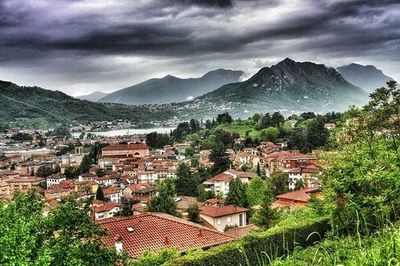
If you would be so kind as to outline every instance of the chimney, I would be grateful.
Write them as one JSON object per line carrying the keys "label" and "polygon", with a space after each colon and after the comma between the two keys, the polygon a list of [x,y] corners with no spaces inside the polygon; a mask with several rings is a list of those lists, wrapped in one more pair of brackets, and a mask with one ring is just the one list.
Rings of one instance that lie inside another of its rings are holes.
{"label": "chimney", "polygon": [[168,236],[165,236],[164,241],[164,245],[169,245],[170,243]]}
{"label": "chimney", "polygon": [[203,236],[203,232],[201,228],[200,230],[199,228],[198,237],[202,237]]}
{"label": "chimney", "polygon": [[116,234],[114,238],[115,244],[115,249],[118,254],[122,253],[123,249],[122,237],[118,234],[117,235]]}

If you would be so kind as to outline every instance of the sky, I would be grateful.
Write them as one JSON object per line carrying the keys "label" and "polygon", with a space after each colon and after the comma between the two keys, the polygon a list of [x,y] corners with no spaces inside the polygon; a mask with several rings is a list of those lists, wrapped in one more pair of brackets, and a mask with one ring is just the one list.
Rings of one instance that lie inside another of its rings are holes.
{"label": "sky", "polygon": [[169,74],[184,78],[201,76],[210,70],[221,68],[240,70],[245,72],[244,78],[249,77],[262,67],[274,64],[288,57],[298,61],[312,61],[334,67],[354,62],[374,65],[396,80],[400,80],[400,0],[394,0],[157,0],[0,0],[0,80],[7,80],[22,85],[34,85],[54,90],[59,90],[74,96],[86,94],[96,91],[111,92],[154,77],[162,77]]}

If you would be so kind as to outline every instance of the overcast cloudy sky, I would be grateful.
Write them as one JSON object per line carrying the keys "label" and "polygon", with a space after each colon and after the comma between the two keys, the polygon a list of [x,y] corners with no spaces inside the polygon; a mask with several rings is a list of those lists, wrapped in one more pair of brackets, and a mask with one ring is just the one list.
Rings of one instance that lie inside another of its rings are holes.
{"label": "overcast cloudy sky", "polygon": [[241,69],[249,76],[264,66],[269,66],[287,57],[300,61],[313,61],[335,67],[352,62],[375,65],[393,78],[400,80],[400,0],[199,0],[5,0],[0,0],[0,80],[9,80],[22,85],[35,85],[50,89],[57,89],[73,95],[85,94],[97,90],[108,92],[128,86],[153,77],[161,77],[168,74],[184,77],[200,76],[209,70],[219,68]]}

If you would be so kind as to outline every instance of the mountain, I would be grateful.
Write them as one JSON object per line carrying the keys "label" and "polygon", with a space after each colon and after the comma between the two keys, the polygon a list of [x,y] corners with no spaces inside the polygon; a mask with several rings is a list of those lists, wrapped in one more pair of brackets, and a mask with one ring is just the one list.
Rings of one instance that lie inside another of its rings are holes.
{"label": "mountain", "polygon": [[390,77],[385,75],[383,72],[372,65],[366,65],[366,66],[358,64],[353,63],[351,64],[342,66],[337,68],[338,72],[348,81],[353,84],[361,88],[367,92],[371,92],[380,87],[385,86],[387,81],[394,80]]}
{"label": "mountain", "polygon": [[120,103],[133,105],[148,104],[165,104],[169,103],[187,101],[211,91],[225,84],[234,82],[238,82],[243,73],[242,71],[238,71],[219,69],[207,73],[203,76],[199,78],[195,78],[183,79],[169,75],[159,79],[151,79],[133,86],[122,89],[114,92],[99,100],[99,102]]}
{"label": "mountain", "polygon": [[108,95],[108,93],[100,92],[102,91],[95,91],[95,92],[85,95],[75,97],[81,100],[85,100],[89,101],[96,102],[102,98]]}
{"label": "mountain", "polygon": [[20,125],[27,125],[37,127],[53,125],[57,123],[85,122],[100,121],[110,121],[118,119],[122,119],[129,120],[136,123],[145,123],[151,121],[164,121],[174,116],[175,111],[165,108],[163,110],[151,109],[141,107],[118,105],[102,104],[74,98],[59,91],[46,90],[38,87],[22,87],[10,82],[0,81],[0,125],[8,124],[11,122],[16,122]]}
{"label": "mountain", "polygon": [[216,90],[199,97],[192,102],[186,104],[185,109],[195,109],[191,112],[200,116],[208,116],[211,110],[217,113],[226,111],[240,117],[248,117],[250,113],[258,112],[262,113],[276,111],[280,111],[286,113],[310,111],[319,112],[340,111],[344,110],[350,105],[360,105],[366,102],[368,97],[367,93],[347,81],[333,68],[329,68],[323,65],[310,62],[299,63],[288,58],[271,67],[265,67],[260,70],[256,74],[246,81],[235,83],[225,85]]}

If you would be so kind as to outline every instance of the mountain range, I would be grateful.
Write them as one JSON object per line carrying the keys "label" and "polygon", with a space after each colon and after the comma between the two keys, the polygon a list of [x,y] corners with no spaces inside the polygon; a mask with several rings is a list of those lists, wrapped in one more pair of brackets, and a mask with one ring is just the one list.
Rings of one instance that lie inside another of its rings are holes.
{"label": "mountain range", "polygon": [[128,120],[138,124],[142,124],[146,121],[164,121],[174,116],[175,112],[166,108],[162,110],[148,109],[135,106],[101,104],[74,98],[62,92],[43,89],[38,87],[23,87],[7,81],[0,81],[0,127],[15,121],[20,126],[28,126],[38,128],[43,127],[52,126],[58,123],[70,123],[74,121],[81,122],[104,121],[110,121],[118,119]]}
{"label": "mountain range", "polygon": [[366,65],[366,66],[358,64],[353,63],[351,64],[342,66],[337,68],[338,71],[346,80],[355,85],[370,93],[371,92],[380,87],[385,86],[387,81],[393,80],[393,78],[385,75],[382,71],[371,65]]}
{"label": "mountain range", "polygon": [[168,75],[161,79],[155,78],[111,93],[99,100],[99,102],[118,103],[133,105],[150,104],[163,104],[174,103],[190,100],[194,98],[216,89],[223,85],[230,83],[239,81],[240,77],[244,74],[242,71],[227,70],[223,69],[220,69],[211,71],[199,78],[194,78],[182,79],[174,76]]}
{"label": "mountain range", "polygon": [[[236,117],[246,118],[257,112],[262,113],[278,111],[287,114],[312,111],[317,112],[344,111],[351,105],[362,105],[368,101],[368,93],[345,79],[336,69],[309,62],[297,62],[287,58],[277,64],[270,67],[264,67],[246,81],[237,82],[243,72],[239,71],[223,70],[212,71],[198,79],[181,79],[170,76],[160,79],[152,79],[130,88],[135,88],[133,94],[128,93],[132,90],[128,89],[123,102],[133,103],[128,98],[142,103],[144,100],[154,102],[161,101],[161,96],[170,93],[175,94],[167,97],[164,102],[176,101],[179,97],[186,99],[191,95],[197,95],[203,92],[193,91],[195,85],[208,92],[191,100],[173,104],[133,105],[128,105],[117,103],[99,103],[74,98],[59,91],[46,90],[38,87],[22,87],[10,82],[0,81],[0,126],[12,122],[37,127],[61,123],[103,121],[122,119],[131,121],[140,126],[150,122],[161,122],[173,118],[184,120],[195,118],[209,119],[222,112],[228,112]],[[215,84],[223,80],[228,83],[211,91],[203,84]],[[149,90],[143,92],[143,96],[140,100],[128,97],[135,94],[141,90]],[[125,91],[125,89],[106,96],[101,101],[108,97]],[[160,88],[153,84],[164,84]],[[180,93],[176,91],[184,91],[191,94]],[[181,84],[192,84],[186,87]]]}
{"label": "mountain range", "polygon": [[198,109],[193,113],[208,115],[211,109],[215,113],[219,113],[223,111],[227,111],[239,117],[248,117],[249,113],[253,113],[257,112],[261,113],[279,111],[286,113],[310,111],[318,112],[341,111],[346,110],[349,105],[361,105],[367,101],[368,95],[366,92],[345,80],[334,68],[330,68],[323,65],[310,62],[296,62],[288,58],[271,67],[264,67],[246,81],[224,85],[218,89],[197,98],[191,103],[186,104],[193,109]]}
{"label": "mountain range", "polygon": [[95,91],[95,92],[85,95],[77,96],[76,98],[83,100],[85,100],[95,102],[99,101],[99,100],[109,94],[99,91]]}

